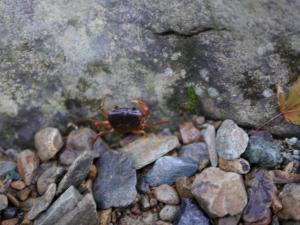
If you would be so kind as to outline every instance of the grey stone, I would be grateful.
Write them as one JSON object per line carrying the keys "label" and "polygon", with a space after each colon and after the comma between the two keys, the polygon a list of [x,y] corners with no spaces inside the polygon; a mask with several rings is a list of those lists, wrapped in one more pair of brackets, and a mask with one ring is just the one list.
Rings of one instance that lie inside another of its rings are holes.
{"label": "grey stone", "polygon": [[129,144],[119,150],[127,153],[133,158],[135,167],[137,169],[139,169],[153,162],[162,156],[179,146],[179,141],[177,137],[173,135],[164,136],[162,135],[156,135],[152,134],[145,138],[140,138]]}
{"label": "grey stone", "polygon": [[34,225],[46,225],[50,224],[57,225],[69,225],[73,224],[84,225],[89,224],[94,225],[98,224],[98,221],[96,209],[96,205],[92,195],[87,193],[84,197],[72,186],[62,194],[51,206],[34,221]]}
{"label": "grey stone", "polygon": [[179,206],[169,205],[165,205],[161,210],[159,214],[159,216],[161,220],[168,221],[172,222],[175,218],[180,208]]}
{"label": "grey stone", "polygon": [[176,179],[179,177],[186,176],[190,176],[194,174],[197,170],[198,168],[198,164],[193,161],[189,159],[179,157],[165,156],[156,161],[153,167],[146,175],[146,182],[151,186],[158,186],[162,184],[171,184],[175,183]]}
{"label": "grey stone", "polygon": [[34,221],[34,225],[52,225],[59,221],[62,217],[73,210],[80,201],[82,197],[78,191],[72,186],[64,192],[52,205]]}
{"label": "grey stone", "polygon": [[72,211],[64,215],[59,221],[54,224],[57,225],[75,225],[73,224],[80,225],[97,225],[99,224],[98,217],[96,209],[96,204],[92,195],[93,194],[87,193],[81,200]]}
{"label": "grey stone", "polygon": [[35,219],[40,213],[46,210],[51,203],[55,196],[56,190],[56,184],[52,183],[53,184],[50,184],[47,190],[44,194],[44,195],[36,199],[31,209],[28,213],[28,219],[31,220]]}
{"label": "grey stone", "polygon": [[34,140],[35,144],[35,147],[39,156],[42,161],[46,161],[54,157],[57,153],[62,147],[64,143],[63,142],[62,137],[58,129],[56,128],[50,127],[46,127],[41,130],[35,134]]}
{"label": "grey stone", "polygon": [[97,175],[96,179],[94,183],[93,192],[94,197],[98,207],[102,209],[113,207],[122,207],[130,205],[135,199],[137,194],[136,187],[137,180],[136,173],[134,167],[133,161],[127,153],[111,150],[102,154],[100,158],[96,162],[97,171]]}
{"label": "grey stone", "polygon": [[216,134],[214,126],[209,124],[206,124],[206,126],[204,130],[202,132],[203,137],[205,142],[206,143],[209,156],[210,162],[213,167],[216,167],[218,163],[218,157],[216,149],[216,142],[215,138]]}
{"label": "grey stone", "polygon": [[223,121],[217,132],[216,139],[216,149],[219,157],[220,157],[227,160],[234,160],[239,158],[241,154],[245,151],[248,144],[249,139],[247,133],[242,129],[236,125],[234,121],[230,120],[226,120],[224,121]]}
{"label": "grey stone", "polygon": [[246,184],[247,192],[249,200],[244,210],[243,215],[243,221],[250,223],[258,222],[262,220],[268,216],[270,208],[272,204],[272,198],[274,189],[273,188],[273,182],[270,176],[268,176],[266,171],[262,170],[255,169],[251,173],[247,175]]}
{"label": "grey stone", "polygon": [[166,204],[170,204],[174,205],[179,204],[180,200],[179,201],[179,197],[176,191],[172,186],[165,184],[163,184],[154,189],[154,194],[157,200]]}
{"label": "grey stone", "polygon": [[6,196],[2,194],[0,194],[0,213],[3,209],[7,208],[8,204],[8,200]]}
{"label": "grey stone", "polygon": [[43,194],[47,189],[50,184],[52,183],[56,183],[57,180],[62,176],[64,172],[64,168],[62,167],[52,167],[50,168],[49,168],[45,171],[42,174],[38,179],[37,182],[37,189],[39,193],[39,194]]}
{"label": "grey stone", "polygon": [[243,156],[246,159],[251,163],[253,164],[257,164],[262,167],[265,168],[273,168],[281,164],[282,160],[283,160],[281,155],[280,152],[280,146],[270,141],[264,139],[264,138],[256,136],[252,136],[251,138],[250,136],[249,144]]}
{"label": "grey stone", "polygon": [[201,210],[194,202],[192,199],[183,199],[181,205],[180,211],[175,221],[174,225],[193,225],[197,224],[198,225],[208,225],[210,224],[209,220]]}
{"label": "grey stone", "polygon": [[87,151],[91,153],[96,158],[100,156],[104,151],[108,150],[108,146],[107,145],[101,138],[97,138],[96,142],[93,144],[94,139],[95,140],[96,136],[96,132],[89,128],[80,128],[72,131],[68,136],[66,144],[66,148],[59,157],[59,160],[62,164],[67,165],[71,165],[78,156],[85,151]]}
{"label": "grey stone", "polygon": [[179,150],[179,156],[182,157],[188,158],[198,163],[199,164],[204,161],[209,160],[209,156],[207,148],[205,143],[200,143],[200,142],[198,143],[194,143],[182,146]]}
{"label": "grey stone", "polygon": [[[139,95],[149,102],[154,115],[163,115],[176,121],[180,113],[187,112],[193,113],[201,108],[204,115],[220,119],[231,118],[239,124],[257,126],[277,112],[273,87],[279,81],[286,86],[296,78],[288,75],[291,69],[296,75],[300,68],[296,62],[299,58],[299,17],[300,5],[299,1],[256,0],[252,1],[187,1],[175,0],[153,1],[125,0],[120,4],[106,0],[96,0],[64,2],[57,0],[49,0],[27,1],[1,1],[0,7],[2,16],[0,29],[1,37],[0,80],[1,98],[0,103],[1,145],[17,143],[30,145],[33,136],[40,128],[50,124],[62,127],[73,119],[95,113],[98,107],[97,98],[111,92],[115,96],[114,103],[126,105],[133,96]],[[274,125],[265,127],[277,134],[299,134],[300,127],[280,121],[274,121]],[[176,91],[180,88],[182,92]]]}
{"label": "grey stone", "polygon": [[16,171],[16,163],[11,161],[0,161],[0,177],[4,176],[14,171],[15,169]]}
{"label": "grey stone", "polygon": [[61,193],[72,185],[76,187],[77,186],[85,179],[93,162],[94,157],[89,153],[91,152],[84,152],[80,155],[79,155],[70,167],[68,171],[64,176],[60,182],[57,189],[57,195]]}

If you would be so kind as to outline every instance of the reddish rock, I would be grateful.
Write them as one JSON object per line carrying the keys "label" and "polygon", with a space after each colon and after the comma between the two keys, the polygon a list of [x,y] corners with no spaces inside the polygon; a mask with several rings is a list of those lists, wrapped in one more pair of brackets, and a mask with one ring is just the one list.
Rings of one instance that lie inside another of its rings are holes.
{"label": "reddish rock", "polygon": [[17,163],[17,168],[19,173],[27,186],[29,186],[31,183],[33,177],[33,173],[38,167],[39,163],[39,159],[38,157],[33,151],[29,150],[25,150],[21,152],[20,152],[18,156]]}
{"label": "reddish rock", "polygon": [[98,217],[100,222],[99,225],[107,225],[109,224],[111,220],[112,208],[108,208],[110,209],[100,210],[98,213]]}
{"label": "reddish rock", "polygon": [[188,144],[199,141],[202,137],[200,130],[197,129],[192,122],[184,122],[184,123],[180,125],[180,133],[182,141],[184,144]]}
{"label": "reddish rock", "polygon": [[211,167],[204,170],[199,174],[196,177],[192,185],[192,194],[196,199],[200,207],[213,217],[223,217],[227,215],[236,215],[242,212],[247,203],[247,196],[243,181],[242,176],[236,173],[228,172],[223,171],[218,168]]}
{"label": "reddish rock", "polygon": [[22,201],[25,201],[29,196],[31,192],[31,189],[28,187],[22,190],[17,193],[18,198]]}
{"label": "reddish rock", "polygon": [[18,219],[17,218],[13,218],[11,219],[3,220],[1,223],[1,225],[17,225],[18,223]]}

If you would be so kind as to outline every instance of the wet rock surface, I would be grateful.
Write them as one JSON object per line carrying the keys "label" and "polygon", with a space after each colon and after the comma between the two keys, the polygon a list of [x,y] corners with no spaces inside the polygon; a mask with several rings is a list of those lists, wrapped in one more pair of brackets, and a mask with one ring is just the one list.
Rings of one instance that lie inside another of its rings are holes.
{"label": "wet rock surface", "polygon": [[172,150],[179,146],[179,142],[177,137],[175,136],[150,135],[146,138],[140,138],[133,142],[127,145],[120,149],[120,151],[128,153],[133,159],[134,160],[134,164],[136,169],[139,169],[155,161]]}
{"label": "wet rock surface", "polygon": [[236,215],[242,212],[247,203],[247,196],[242,177],[238,174],[230,172],[224,172],[218,168],[211,167],[204,170],[199,174],[197,174],[195,179],[192,185],[192,193],[201,208],[202,208],[209,214],[213,217],[222,217],[228,215]]}
{"label": "wet rock surface", "polygon": [[193,174],[197,171],[198,165],[198,164],[193,161],[189,159],[179,157],[165,156],[156,161],[152,169],[147,173],[145,178],[147,183],[151,186],[158,186],[162,184],[171,184],[175,183],[175,182],[178,177],[185,176],[189,176]]}
{"label": "wet rock surface", "polygon": [[280,149],[279,146],[270,141],[265,139],[265,138],[258,136],[252,136],[251,138],[250,136],[249,144],[243,156],[246,159],[251,163],[256,164],[264,168],[273,168],[279,165],[282,161],[282,157],[280,153]]}
{"label": "wet rock surface", "polygon": [[[122,207],[130,205],[135,200],[137,193],[135,186],[137,182],[136,173],[134,166],[133,161],[130,156],[124,153],[111,150],[104,153],[96,163],[98,174],[94,184],[93,190],[93,194],[96,202],[99,208],[104,209],[112,207]],[[106,179],[109,177],[111,179]]]}

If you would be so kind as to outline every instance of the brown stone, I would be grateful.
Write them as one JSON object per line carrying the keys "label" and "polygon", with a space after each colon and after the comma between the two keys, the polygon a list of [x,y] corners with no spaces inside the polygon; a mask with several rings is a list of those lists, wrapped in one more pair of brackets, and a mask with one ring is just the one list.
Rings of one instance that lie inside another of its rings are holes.
{"label": "brown stone", "polygon": [[26,186],[24,182],[20,180],[16,181],[11,182],[10,186],[15,189],[17,190],[21,190],[25,188]]}
{"label": "brown stone", "polygon": [[95,165],[93,164],[90,168],[88,174],[88,176],[87,177],[92,180],[96,180],[95,179],[97,175],[97,169]]}
{"label": "brown stone", "polygon": [[293,184],[286,184],[283,189],[279,195],[279,198],[282,204],[282,210],[278,212],[278,214],[279,218],[287,220],[300,220],[300,184],[296,184],[292,183]]}
{"label": "brown stone", "polygon": [[230,172],[225,172],[219,169],[220,168],[211,167],[204,170],[199,174],[196,177],[192,185],[192,194],[196,199],[200,207],[213,217],[223,217],[227,215],[236,215],[242,212],[247,203],[247,196],[243,181],[242,176],[236,173]]}
{"label": "brown stone", "polygon": [[179,204],[179,197],[176,191],[172,186],[165,184],[164,184],[154,189],[154,194],[157,200],[166,204]]}
{"label": "brown stone", "polygon": [[37,155],[32,151],[30,150],[25,150],[21,152],[20,152],[18,156],[17,163],[17,168],[19,173],[27,186],[29,186],[31,183],[33,177],[33,173],[36,168],[38,167],[39,163],[39,159]]}
{"label": "brown stone", "polygon": [[300,174],[292,173],[280,170],[273,170],[268,172],[272,178],[273,182],[277,184],[294,183],[299,183],[300,181]]}
{"label": "brown stone", "polygon": [[219,158],[219,167],[223,170],[229,172],[235,172],[241,174],[245,174],[249,172],[250,170],[250,165],[248,161],[244,159],[240,158],[241,159],[231,160],[226,160],[222,158]]}
{"label": "brown stone", "polygon": [[16,197],[9,193],[6,193],[6,195],[8,199],[11,204],[18,208],[20,207],[20,203],[17,199]]}
{"label": "brown stone", "polygon": [[100,222],[99,225],[108,225],[111,221],[112,212],[112,208],[107,209],[103,210],[102,210],[98,212],[98,217]]}
{"label": "brown stone", "polygon": [[31,189],[28,187],[22,190],[17,193],[18,198],[22,201],[25,201],[29,196],[31,192]]}
{"label": "brown stone", "polygon": [[13,218],[11,219],[3,220],[1,223],[1,225],[17,225],[18,223],[18,219],[17,218]]}
{"label": "brown stone", "polygon": [[176,189],[178,193],[181,198],[192,198],[192,195],[191,190],[192,184],[188,177],[180,177],[176,179]]}
{"label": "brown stone", "polygon": [[181,124],[179,129],[180,131],[181,139],[184,144],[189,144],[195,142],[196,142],[202,139],[202,136],[200,130],[197,129],[192,122],[183,122],[185,123]]}

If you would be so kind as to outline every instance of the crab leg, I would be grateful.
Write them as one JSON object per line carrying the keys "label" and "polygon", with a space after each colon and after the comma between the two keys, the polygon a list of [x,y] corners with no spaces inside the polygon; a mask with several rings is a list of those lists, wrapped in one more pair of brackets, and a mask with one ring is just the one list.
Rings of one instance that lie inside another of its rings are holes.
{"label": "crab leg", "polygon": [[97,119],[86,118],[82,118],[77,120],[73,123],[77,125],[90,124],[91,128],[95,130],[100,128],[104,128],[109,129],[110,127],[109,121],[101,121]]}
{"label": "crab leg", "polygon": [[135,134],[143,135],[144,138],[148,137],[148,134],[143,130],[139,130],[131,132]]}
{"label": "crab leg", "polygon": [[111,130],[103,131],[99,132],[96,136],[92,143],[95,144],[98,138],[100,137],[114,132],[114,129],[109,129]]}

